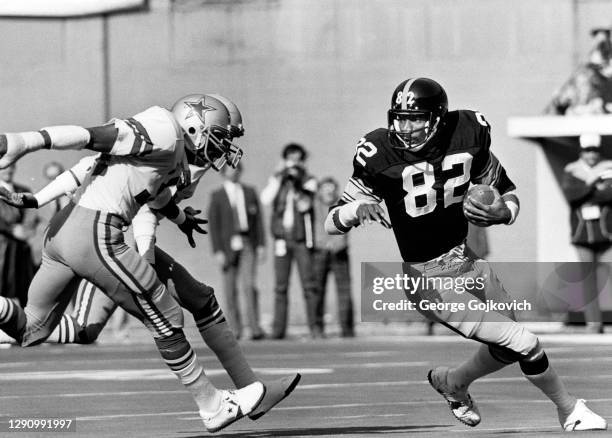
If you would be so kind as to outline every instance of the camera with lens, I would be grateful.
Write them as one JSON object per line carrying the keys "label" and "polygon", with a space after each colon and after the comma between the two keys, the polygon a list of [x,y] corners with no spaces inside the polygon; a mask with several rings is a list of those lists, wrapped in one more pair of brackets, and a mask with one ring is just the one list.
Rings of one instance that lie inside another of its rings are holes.
{"label": "camera with lens", "polygon": [[301,165],[296,164],[286,168],[283,173],[283,179],[289,181],[293,182],[296,186],[301,185],[303,180],[305,176],[305,170]]}

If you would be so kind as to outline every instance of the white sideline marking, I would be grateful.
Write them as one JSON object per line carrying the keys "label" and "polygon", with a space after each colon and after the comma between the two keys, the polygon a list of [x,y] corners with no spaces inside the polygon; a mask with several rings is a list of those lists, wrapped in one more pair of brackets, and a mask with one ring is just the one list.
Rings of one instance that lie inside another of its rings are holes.
{"label": "white sideline marking", "polygon": [[[298,388],[302,390],[315,390],[329,388],[358,387],[380,387],[397,386],[420,385],[429,385],[428,380],[408,380],[406,381],[388,381],[366,382],[340,383],[311,384],[309,385],[299,385]],[[501,383],[522,382],[526,381],[525,377],[522,376],[518,377],[481,378],[476,381],[478,383]],[[568,381],[584,379],[612,379],[612,375],[590,375],[588,376],[561,376],[562,379]]]}
{"label": "white sideline marking", "polygon": [[[75,359],[61,360],[61,363],[66,365],[73,364],[81,367],[85,364],[92,363],[96,364],[105,363],[161,363],[162,360],[158,357],[124,358],[120,357],[108,358],[101,357],[93,359]],[[313,352],[308,354],[309,358],[320,357],[340,356],[348,359],[352,358],[381,357],[402,354],[402,351],[373,351],[351,352]],[[275,362],[285,359],[289,359],[304,360],[304,353],[263,353],[261,354],[250,354],[246,355],[247,359],[251,362],[258,359],[274,359]],[[63,348],[85,348],[84,346],[68,344],[57,348],[45,349],[45,353],[55,351],[55,354],[64,355],[68,352]],[[28,366],[37,363],[36,361],[24,362],[12,362],[8,361],[0,364],[0,368],[7,368],[11,366],[19,367]],[[211,361],[217,361],[216,357],[209,353],[197,351],[198,357],[202,362]],[[125,349],[116,351],[120,353],[125,352]],[[139,350],[133,350],[130,344],[130,352]],[[155,349],[150,352],[156,353]]]}
{"label": "white sideline marking", "polygon": [[[159,390],[125,391],[91,392],[77,393],[59,393],[16,395],[0,395],[0,400],[19,399],[48,398],[64,397],[69,398],[133,396],[152,396],[157,395],[166,396],[176,394],[184,394],[186,391],[182,390]],[[315,390],[333,388],[383,387],[394,386],[428,385],[427,380],[412,380],[410,381],[388,381],[366,382],[333,383],[319,384],[306,384],[298,385],[295,391],[308,390]],[[525,381],[525,377],[501,377],[497,378],[484,378],[477,381],[479,383],[504,383],[521,382]],[[612,375],[593,375],[591,376],[561,376],[562,379],[568,381],[584,379],[612,379]],[[587,402],[612,401],[612,399],[603,398],[601,399],[588,399]],[[170,374],[169,380],[175,380],[174,375]],[[548,400],[532,401],[530,402],[543,402],[548,403]],[[508,403],[512,403],[512,400],[504,400]],[[425,403],[427,402],[414,402],[414,404]]]}
{"label": "white sideline marking", "polygon": [[[108,369],[104,370],[50,371],[26,372],[12,372],[0,373],[0,381],[14,381],[18,380],[29,381],[72,380],[115,381],[169,380],[175,380],[176,376],[168,369],[139,369],[135,370],[117,369]],[[300,368],[296,369],[282,368],[256,368],[255,371],[261,374],[268,375],[285,375],[297,372],[306,375],[332,374],[335,370],[328,368]],[[226,371],[222,369],[206,369],[206,375],[225,375]]]}
{"label": "white sideline marking", "polygon": [[[378,406],[412,406],[433,405],[446,406],[443,400],[440,398],[435,400],[396,402],[375,402],[361,403],[339,404],[316,405],[294,406],[277,406],[273,410],[297,411],[302,410],[333,409],[343,409]],[[186,416],[182,419],[189,420],[201,420],[193,411],[180,411],[178,412],[148,413],[128,414],[97,415],[93,416],[77,417],[77,421],[94,421],[105,420],[115,418],[129,418],[146,417],[162,415],[167,416]],[[548,399],[528,400],[492,399],[494,400],[486,400],[486,404],[552,404]],[[612,401],[612,398],[604,398],[587,400],[591,403],[597,402],[608,403]],[[521,427],[506,427],[508,428],[490,429],[491,430],[508,430],[521,429]],[[385,415],[398,415],[396,414],[379,414],[378,416]],[[368,417],[377,416],[368,414],[363,417]],[[346,418],[357,418],[360,416],[351,416]],[[327,417],[330,418],[343,418],[345,417]],[[468,432],[475,432],[471,428]],[[529,430],[529,427],[524,428]],[[482,431],[483,429],[477,429]]]}

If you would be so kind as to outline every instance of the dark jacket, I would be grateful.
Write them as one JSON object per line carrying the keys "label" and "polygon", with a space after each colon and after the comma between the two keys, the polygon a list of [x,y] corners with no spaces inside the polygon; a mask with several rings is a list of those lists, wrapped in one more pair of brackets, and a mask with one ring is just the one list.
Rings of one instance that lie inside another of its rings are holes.
{"label": "dark jacket", "polygon": [[[315,230],[314,223],[315,219],[314,204],[314,192],[309,191],[299,187],[295,189],[297,194],[293,212],[294,216],[293,228],[290,230],[286,230],[283,224],[283,218],[287,204],[287,196],[291,188],[294,184],[290,181],[284,180],[272,204],[271,227],[271,232],[275,239],[281,239],[299,242],[304,242],[308,248],[314,248],[314,236]],[[309,205],[308,209],[300,211],[298,207],[300,200]],[[304,182],[313,178],[309,175],[305,175]]]}
{"label": "dark jacket", "polygon": [[601,161],[591,169],[581,160],[567,164],[562,183],[563,192],[570,206],[571,241],[574,245],[588,247],[596,247],[610,245],[612,241],[612,179],[606,179],[595,184],[591,183],[601,172],[612,171],[612,162],[607,160]]}
{"label": "dark jacket", "polygon": [[[221,251],[227,256],[234,252],[231,248],[231,237],[237,234],[240,234],[240,230],[236,228],[233,211],[226,191],[223,186],[212,193],[208,211],[210,232],[212,243],[212,248],[215,253]],[[254,188],[247,185],[241,184],[243,190],[246,207],[246,211],[249,230],[243,237],[246,244],[250,244],[254,247],[265,245],[265,238],[261,207],[259,201],[257,194]]]}

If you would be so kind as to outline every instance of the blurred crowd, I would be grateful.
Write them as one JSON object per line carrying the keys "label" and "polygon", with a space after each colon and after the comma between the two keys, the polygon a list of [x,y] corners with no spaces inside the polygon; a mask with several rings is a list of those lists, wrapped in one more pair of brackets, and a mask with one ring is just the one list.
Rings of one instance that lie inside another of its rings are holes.
{"label": "blurred crowd", "polygon": [[591,30],[592,46],[585,61],[580,63],[567,81],[554,93],[553,98],[546,108],[545,113],[556,115],[571,115],[604,114],[612,112],[612,50],[611,29],[598,27]]}
{"label": "blurred crowd", "polygon": [[[605,158],[601,136],[594,132],[584,132],[579,138],[579,150],[577,160],[567,164],[564,169],[561,185],[570,210],[570,240],[579,257],[582,282],[582,297],[573,297],[580,302],[587,330],[594,333],[604,333],[604,319],[600,304],[600,296],[604,290],[610,270],[607,264],[612,261],[612,216],[612,161]],[[612,44],[610,28],[596,27],[591,30],[592,44],[584,62],[580,63],[568,80],[555,93],[544,113],[553,115],[582,116],[612,114]]]}
{"label": "blurred crowd", "polygon": [[[283,339],[287,336],[289,315],[289,291],[292,266],[296,264],[304,299],[304,312],[310,335],[314,339],[325,337],[326,295],[329,274],[334,276],[337,294],[338,319],[341,337],[355,336],[349,258],[348,236],[328,236],[323,227],[323,221],[330,207],[338,201],[340,194],[338,183],[333,177],[317,178],[309,173],[307,166],[308,152],[301,144],[289,143],[282,150],[278,166],[259,196],[255,188],[241,182],[242,167],[223,170],[224,181],[222,186],[213,192],[208,210],[213,251],[223,275],[223,289],[221,296],[225,297],[224,311],[236,336],[257,340],[266,338]],[[259,291],[256,284],[258,265],[267,254],[264,222],[268,223],[272,242],[270,244],[274,259],[274,305],[271,332],[266,334],[259,321]],[[268,220],[264,219],[264,206],[270,211]],[[240,294],[244,297],[243,312],[240,307]]]}

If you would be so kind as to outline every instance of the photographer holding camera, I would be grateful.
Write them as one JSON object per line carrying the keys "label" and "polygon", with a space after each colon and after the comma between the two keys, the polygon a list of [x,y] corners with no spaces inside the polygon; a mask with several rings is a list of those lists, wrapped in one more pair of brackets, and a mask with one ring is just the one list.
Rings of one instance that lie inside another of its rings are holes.
{"label": "photographer holding camera", "polygon": [[323,337],[321,331],[315,324],[316,315],[317,295],[312,268],[312,261],[314,245],[314,198],[317,188],[316,179],[307,173],[305,166],[307,151],[298,143],[290,143],[282,150],[282,161],[261,194],[262,204],[271,206],[271,229],[274,240],[275,296],[272,339],[283,339],[286,334],[288,314],[288,291],[292,262],[296,260],[306,303],[307,321],[313,338]]}

